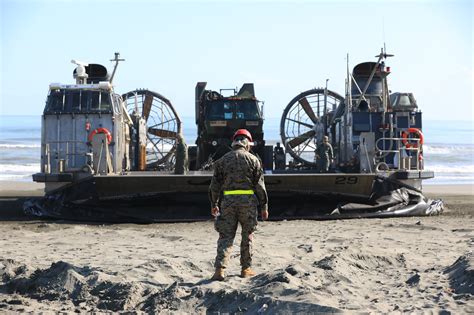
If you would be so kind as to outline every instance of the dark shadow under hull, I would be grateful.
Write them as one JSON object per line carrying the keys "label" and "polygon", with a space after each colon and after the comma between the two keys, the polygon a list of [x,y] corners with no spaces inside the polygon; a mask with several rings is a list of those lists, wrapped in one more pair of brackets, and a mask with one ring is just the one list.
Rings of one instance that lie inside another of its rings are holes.
{"label": "dark shadow under hull", "polygon": [[[186,180],[190,191],[175,191],[163,192],[163,185],[167,180],[153,178],[113,177],[93,177],[48,194],[44,197],[28,200],[24,205],[25,213],[41,217],[81,221],[150,223],[157,222],[185,222],[210,220],[210,206],[206,191],[210,180],[209,176],[195,177],[189,180],[184,177],[167,177],[169,186],[175,185],[174,190],[181,185],[179,180]],[[333,182],[342,181],[343,176],[338,174],[322,177],[323,186],[293,186],[289,177],[285,180],[277,176],[266,178],[269,198],[270,220],[287,220],[306,219],[325,220],[359,218],[377,218],[403,216],[419,216],[440,214],[444,208],[442,202],[429,200],[418,190],[399,181],[374,175],[369,176],[363,175],[357,179],[358,186],[348,189],[346,193],[333,189],[324,182]],[[307,177],[307,181],[314,181],[314,178]],[[345,176],[352,180],[355,175]],[[140,187],[147,187],[147,189],[137,189]]]}

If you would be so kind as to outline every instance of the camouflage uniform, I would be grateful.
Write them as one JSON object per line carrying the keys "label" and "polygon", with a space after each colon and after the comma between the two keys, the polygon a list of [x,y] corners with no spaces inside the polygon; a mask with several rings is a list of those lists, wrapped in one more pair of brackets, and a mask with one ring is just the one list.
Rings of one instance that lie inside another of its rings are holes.
{"label": "camouflage uniform", "polygon": [[333,150],[331,144],[327,142],[323,142],[317,146],[317,153],[319,157],[319,163],[320,171],[323,172],[328,172],[331,162],[334,157],[333,154]]}
{"label": "camouflage uniform", "polygon": [[[219,234],[219,238],[217,244],[217,253],[215,264],[215,268],[226,268],[230,252],[235,236],[239,221],[242,228],[241,255],[240,262],[243,269],[250,267],[252,262],[252,233],[256,230],[257,224],[257,211],[258,207],[262,211],[268,208],[268,200],[264,182],[263,173],[260,160],[255,156],[242,147],[236,147],[234,150],[226,154],[214,164],[214,173],[209,190],[209,196],[212,207],[219,206],[221,210],[215,221],[215,229]],[[223,192],[233,190],[253,190],[255,194],[241,195],[224,195]]]}
{"label": "camouflage uniform", "polygon": [[188,158],[187,145],[182,134],[178,134],[176,140],[176,153],[175,168],[174,173],[177,174],[186,174],[188,170]]}

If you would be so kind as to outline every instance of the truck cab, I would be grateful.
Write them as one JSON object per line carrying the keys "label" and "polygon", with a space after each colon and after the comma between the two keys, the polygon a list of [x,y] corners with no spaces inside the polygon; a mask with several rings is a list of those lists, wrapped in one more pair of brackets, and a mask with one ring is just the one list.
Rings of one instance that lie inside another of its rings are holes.
{"label": "truck cab", "polygon": [[[235,130],[243,128],[249,130],[253,136],[254,144],[251,150],[265,162],[268,158],[272,164],[271,151],[270,147],[270,156],[266,157],[263,127],[263,109],[260,105],[260,101],[255,97],[254,86],[251,82],[243,85],[239,91],[232,89],[221,90],[218,92],[206,89],[207,82],[198,82],[196,86],[196,121],[198,132],[195,151],[190,154],[192,168],[199,169],[205,169],[218,159],[231,150],[232,137]],[[231,90],[231,95],[225,97],[222,92]],[[269,169],[271,165],[266,165]]]}

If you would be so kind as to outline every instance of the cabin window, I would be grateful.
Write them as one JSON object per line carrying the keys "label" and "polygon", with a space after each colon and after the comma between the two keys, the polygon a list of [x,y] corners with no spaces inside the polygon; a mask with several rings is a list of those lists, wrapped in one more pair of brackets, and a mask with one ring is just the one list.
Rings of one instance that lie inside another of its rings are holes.
{"label": "cabin window", "polygon": [[62,90],[52,90],[48,96],[45,111],[47,113],[74,113],[101,112],[112,112],[112,101],[110,92],[105,92],[90,90],[82,90],[74,89],[66,90]]}
{"label": "cabin window", "polygon": [[223,107],[219,104],[213,104],[211,103],[209,107],[208,114],[208,119],[212,120],[215,119],[222,119],[224,115]]}
{"label": "cabin window", "polygon": [[65,92],[64,112],[70,112],[75,111],[73,112],[79,111],[80,99],[80,91],[78,90],[71,90]]}
{"label": "cabin window", "polygon": [[228,102],[216,101],[218,102],[213,102],[209,104],[208,109],[207,118],[210,120],[220,120],[224,119],[227,120],[231,120],[233,117],[233,108],[232,103]]}
{"label": "cabin window", "polygon": [[86,112],[91,111],[110,111],[112,110],[111,106],[112,102],[111,101],[110,94],[106,92],[92,91],[82,90],[81,93],[80,103],[80,108],[78,107],[73,108],[74,111]]}
{"label": "cabin window", "polygon": [[231,120],[233,117],[233,107],[231,103],[227,102],[225,102],[224,105],[224,119],[227,120]]}
{"label": "cabin window", "polygon": [[237,119],[244,119],[246,120],[259,119],[260,117],[257,105],[255,102],[236,102],[236,115]]}
{"label": "cabin window", "polygon": [[88,107],[89,95],[92,92],[88,91],[81,91],[81,95],[80,106],[79,110],[82,111],[86,111]]}
{"label": "cabin window", "polygon": [[99,106],[100,102],[99,97],[100,99],[100,93],[95,91],[93,91],[90,93],[89,100],[89,105],[90,105],[89,109],[93,111],[97,111],[100,109]]}
{"label": "cabin window", "polygon": [[109,111],[112,109],[111,106],[111,98],[109,93],[105,92],[101,92],[100,105],[100,109],[105,111]]}
{"label": "cabin window", "polygon": [[258,107],[255,101],[216,101],[209,104],[207,111],[207,118],[210,120],[230,120],[234,119],[249,120],[253,120],[260,119],[260,115]]}
{"label": "cabin window", "polygon": [[46,111],[57,112],[62,111],[63,109],[64,99],[64,95],[62,90],[52,90],[49,95],[47,101]]}

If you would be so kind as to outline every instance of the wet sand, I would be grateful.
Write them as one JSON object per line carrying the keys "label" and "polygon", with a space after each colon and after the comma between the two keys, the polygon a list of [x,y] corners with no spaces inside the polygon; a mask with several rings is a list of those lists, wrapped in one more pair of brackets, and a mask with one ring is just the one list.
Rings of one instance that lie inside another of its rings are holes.
{"label": "wet sand", "polygon": [[250,279],[239,278],[239,250],[240,236],[236,237],[226,282],[211,282],[217,237],[212,221],[193,223],[136,225],[132,224],[115,224],[109,225],[40,220],[23,216],[20,205],[26,196],[41,195],[41,186],[30,183],[0,182],[0,312],[51,311],[81,312],[96,311],[139,311],[151,313],[256,313],[260,310],[266,313],[351,312],[418,312],[446,310],[455,313],[474,313],[474,199],[473,186],[426,186],[424,190],[428,196],[445,200],[446,208],[442,216],[378,219],[361,219],[330,221],[301,221],[261,222],[255,236],[254,255],[254,268],[258,275]]}

